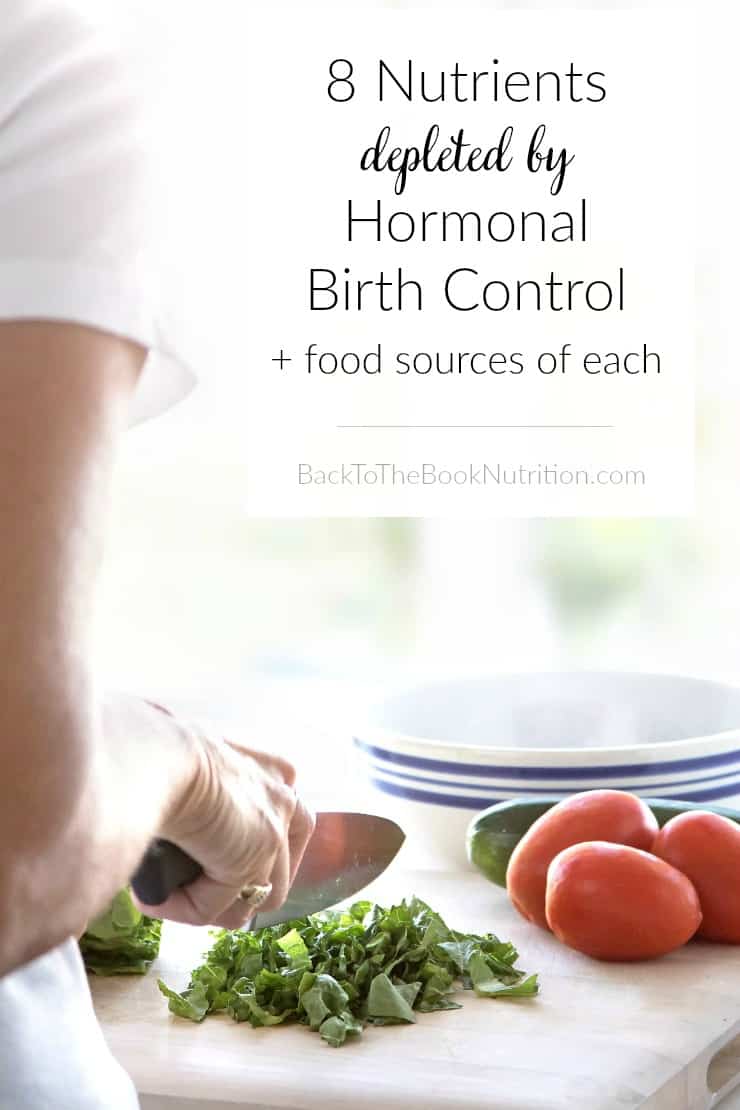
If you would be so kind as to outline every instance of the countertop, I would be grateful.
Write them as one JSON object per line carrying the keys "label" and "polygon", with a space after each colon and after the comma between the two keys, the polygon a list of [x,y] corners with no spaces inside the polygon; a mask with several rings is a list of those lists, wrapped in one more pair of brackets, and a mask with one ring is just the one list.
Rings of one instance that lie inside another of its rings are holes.
{"label": "countertop", "polygon": [[[740,948],[693,943],[661,960],[629,965],[600,964],[563,947],[549,934],[521,920],[503,892],[473,873],[407,872],[393,868],[366,893],[384,903],[415,892],[439,910],[452,926],[467,931],[492,931],[518,946],[522,968],[540,973],[541,995],[533,1000],[488,1000],[462,992],[462,1010],[421,1015],[416,1025],[368,1029],[356,1043],[332,1050],[302,1026],[255,1030],[220,1015],[196,1025],[171,1016],[154,982],[159,973],[171,985],[181,989],[210,939],[205,931],[165,925],[161,956],[147,977],[91,979],[94,1001],[107,1040],[138,1085],[144,1110],[348,1110],[465,1110],[630,1110],[707,1110],[713,1105],[706,1081],[708,1064],[720,1047],[740,1034]],[[723,1110],[740,1110],[740,1092],[723,1101]]]}

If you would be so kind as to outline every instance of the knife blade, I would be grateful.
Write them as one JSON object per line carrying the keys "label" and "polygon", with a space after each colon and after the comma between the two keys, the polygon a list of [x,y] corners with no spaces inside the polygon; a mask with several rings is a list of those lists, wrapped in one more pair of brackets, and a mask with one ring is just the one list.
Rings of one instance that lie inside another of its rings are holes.
{"label": "knife blade", "polygon": [[[404,833],[396,823],[386,818],[369,814],[346,812],[321,812],[285,904],[278,910],[259,917],[259,926],[252,918],[251,929],[277,924],[327,908],[359,892],[386,869],[395,857],[404,841]],[[201,866],[179,847],[166,840],[159,839],[152,842],[131,881],[132,889],[143,904],[154,906],[161,904],[174,890],[191,882],[203,872]]]}
{"label": "knife blade", "polygon": [[405,835],[399,826],[389,819],[369,814],[344,812],[324,812],[318,814],[316,826],[285,903],[278,910],[259,915],[249,924],[252,929],[278,924],[328,908],[361,891],[387,869],[405,841]]}

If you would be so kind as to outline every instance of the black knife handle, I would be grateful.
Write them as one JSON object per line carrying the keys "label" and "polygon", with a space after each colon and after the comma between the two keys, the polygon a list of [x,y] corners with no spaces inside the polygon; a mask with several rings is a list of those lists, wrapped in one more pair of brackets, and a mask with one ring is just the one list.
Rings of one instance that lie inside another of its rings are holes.
{"label": "black knife handle", "polygon": [[164,902],[175,890],[192,882],[202,873],[202,867],[177,845],[162,839],[155,839],[149,846],[131,881],[131,885],[136,895],[144,905],[157,906]]}

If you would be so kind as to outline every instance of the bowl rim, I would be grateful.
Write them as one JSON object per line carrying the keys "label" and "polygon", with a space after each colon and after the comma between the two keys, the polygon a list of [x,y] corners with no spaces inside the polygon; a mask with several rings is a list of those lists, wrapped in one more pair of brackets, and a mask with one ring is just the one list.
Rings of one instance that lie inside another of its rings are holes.
{"label": "bowl rim", "polygon": [[[598,765],[610,762],[670,762],[671,753],[677,758],[688,756],[693,748],[699,754],[724,754],[736,748],[740,755],[740,723],[734,728],[667,741],[647,741],[637,744],[596,747],[570,746],[539,748],[526,746],[480,745],[434,739],[384,726],[367,724],[352,731],[353,743],[421,757],[428,755],[446,761],[465,763],[495,762],[494,757],[512,765],[570,761],[573,766]],[[664,672],[576,669],[510,671],[430,680],[395,690],[374,703],[374,709],[387,704],[392,698],[407,695],[444,684],[485,682],[493,680],[567,676],[594,677],[633,677],[649,679],[682,681],[692,685],[719,688],[740,695],[740,686],[718,680],[697,676]]]}
{"label": "bowl rim", "polygon": [[669,758],[656,759],[658,753],[675,753],[677,758],[688,755],[690,750],[696,750],[698,754],[725,754],[736,748],[740,756],[740,728],[672,741],[593,748],[585,747],[550,747],[546,748],[489,746],[483,747],[434,740],[384,729],[369,727],[353,731],[353,739],[357,744],[420,757],[436,754],[442,761],[465,763],[483,763],[493,755],[512,765],[541,762],[544,766],[552,756],[555,763],[567,758],[572,766],[596,765],[609,762],[612,756],[615,762],[622,761],[664,763],[672,762]]}

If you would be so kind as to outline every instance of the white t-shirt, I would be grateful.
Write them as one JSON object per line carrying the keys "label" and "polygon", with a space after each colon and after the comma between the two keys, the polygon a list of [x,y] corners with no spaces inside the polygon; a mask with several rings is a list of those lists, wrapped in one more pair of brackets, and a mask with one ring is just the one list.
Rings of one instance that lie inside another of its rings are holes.
{"label": "white t-shirt", "polygon": [[188,364],[193,345],[186,308],[173,297],[185,252],[178,259],[171,249],[179,230],[170,226],[167,191],[177,191],[178,183],[170,179],[160,105],[160,89],[148,54],[134,48],[131,37],[115,33],[115,21],[104,14],[106,5],[85,0],[3,0],[0,21],[0,318],[42,318],[76,321],[137,340],[150,349],[132,409],[132,421],[156,414],[188,391],[195,380]]}
{"label": "white t-shirt", "polygon": [[[132,407],[132,421],[160,412],[192,386],[184,324],[162,295],[168,290],[166,178],[158,171],[155,88],[148,84],[151,73],[105,28],[92,23],[87,14],[95,5],[45,0],[2,0],[0,19],[0,319],[36,318],[75,321],[131,338],[148,348],[149,354]],[[0,1110],[132,1110],[139,1105],[132,1083],[108,1052],[93,1012],[88,986],[75,941],[70,941],[0,980]]]}

